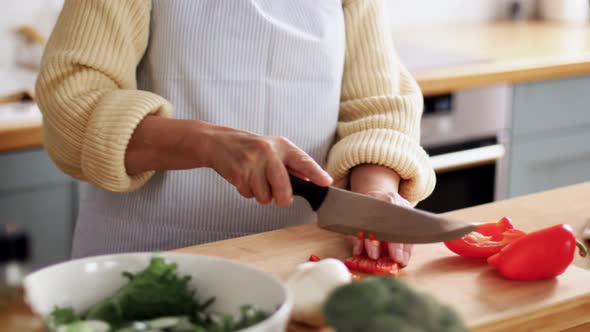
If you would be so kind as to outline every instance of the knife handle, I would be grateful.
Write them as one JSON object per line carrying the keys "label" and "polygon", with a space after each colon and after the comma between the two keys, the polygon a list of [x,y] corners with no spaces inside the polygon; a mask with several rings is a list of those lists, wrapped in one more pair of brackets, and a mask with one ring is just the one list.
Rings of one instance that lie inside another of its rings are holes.
{"label": "knife handle", "polygon": [[289,175],[293,193],[295,195],[300,196],[307,200],[314,212],[318,210],[324,201],[326,197],[330,187],[324,187],[318,186],[309,181],[306,181],[292,175]]}

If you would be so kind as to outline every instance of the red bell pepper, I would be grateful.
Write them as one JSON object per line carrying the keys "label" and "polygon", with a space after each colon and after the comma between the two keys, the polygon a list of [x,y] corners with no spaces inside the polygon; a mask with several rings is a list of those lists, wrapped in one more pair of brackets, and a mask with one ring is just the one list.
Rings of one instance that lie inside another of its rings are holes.
{"label": "red bell pepper", "polygon": [[524,236],[524,232],[515,229],[509,218],[505,217],[497,222],[482,224],[473,232],[459,239],[448,241],[444,243],[446,247],[455,253],[461,256],[475,258],[486,258],[495,254],[507,245]]}
{"label": "red bell pepper", "polygon": [[388,257],[381,257],[376,260],[372,259],[365,255],[356,255],[346,259],[344,263],[345,263],[349,270],[354,271],[370,274],[392,275],[396,275],[399,270],[399,265],[390,258]]}
{"label": "red bell pepper", "polygon": [[309,261],[313,262],[317,262],[321,260],[320,257],[319,257],[316,255],[312,254],[311,256],[310,254]]}
{"label": "red bell pepper", "polygon": [[490,236],[492,240],[497,241],[502,240],[503,236],[502,234],[506,231],[510,229],[514,229],[514,226],[511,220],[507,217],[504,217],[499,220],[500,221],[487,223],[479,225],[476,231],[477,232],[485,236]]}
{"label": "red bell pepper", "polygon": [[560,224],[531,233],[512,243],[503,248],[500,252],[488,258],[487,262],[498,270],[500,274],[506,278],[516,280],[535,280],[555,277],[563,273],[572,262],[575,254],[576,244],[580,249],[580,255],[585,256],[587,252],[586,248],[581,242],[577,241],[572,229],[569,225]]}

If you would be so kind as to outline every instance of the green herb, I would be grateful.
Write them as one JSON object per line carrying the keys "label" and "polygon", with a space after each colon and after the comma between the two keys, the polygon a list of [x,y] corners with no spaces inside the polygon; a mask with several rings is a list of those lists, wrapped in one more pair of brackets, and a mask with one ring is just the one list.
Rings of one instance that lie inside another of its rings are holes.
{"label": "green herb", "polygon": [[76,314],[72,308],[60,308],[57,307],[51,312],[50,316],[51,318],[49,324],[53,326],[65,325],[80,321],[81,320],[80,316]]}
{"label": "green herb", "polygon": [[83,321],[80,321],[65,325],[61,327],[59,331],[62,332],[96,332],[95,329],[90,326],[84,322]]}
{"label": "green herb", "polygon": [[110,298],[98,304],[89,311],[85,318],[89,319],[106,321],[116,325],[126,321],[145,320],[157,317],[170,316],[192,316],[199,307],[199,303],[195,299],[195,291],[189,288],[190,276],[178,277],[176,264],[167,264],[162,257],[153,257],[147,269],[134,275],[130,273],[123,274],[131,281],[119,290]]}
{"label": "green herb", "polygon": [[186,332],[231,332],[251,326],[267,318],[268,314],[249,306],[241,307],[239,319],[235,320],[230,316],[218,316],[204,312],[216,299],[210,298],[202,302],[198,301],[194,290],[189,287],[190,276],[178,277],[176,264],[167,264],[162,257],[153,257],[146,269],[136,274],[125,272],[124,276],[129,279],[128,283],[117,291],[114,295],[91,308],[86,314],[80,317],[70,308],[56,308],[48,318],[48,325],[51,331],[80,332],[93,332],[91,321],[107,324],[109,331],[120,332],[130,332],[146,330],[153,331]]}
{"label": "green herb", "polygon": [[395,331],[406,332],[457,332],[468,331],[457,314],[449,307],[438,302],[431,296],[417,292],[400,280],[389,277],[370,277],[360,281],[339,287],[329,297],[323,309],[325,320],[338,332],[358,332],[362,331],[383,332]]}

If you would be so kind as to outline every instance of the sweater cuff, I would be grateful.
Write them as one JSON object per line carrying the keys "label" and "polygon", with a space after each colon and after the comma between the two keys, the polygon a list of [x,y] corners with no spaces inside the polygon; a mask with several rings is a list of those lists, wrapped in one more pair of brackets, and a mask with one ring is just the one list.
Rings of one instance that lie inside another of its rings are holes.
{"label": "sweater cuff", "polygon": [[89,120],[83,143],[81,162],[82,172],[87,180],[106,190],[114,192],[128,192],[133,191],[142,186],[155,172],[151,171],[131,176],[127,174],[125,167],[125,160],[126,148],[135,129],[146,116],[152,114],[167,117],[172,116],[172,105],[162,97],[149,92],[137,90],[116,90],[105,95],[101,101],[94,110]]}
{"label": "sweater cuff", "polygon": [[370,129],[354,133],[343,138],[334,145],[329,156],[326,168],[335,181],[335,185],[342,187],[346,186],[349,172],[353,167],[363,164],[374,164],[388,167],[396,171],[402,179],[400,184],[399,193],[413,205],[429,196],[433,191],[435,184],[435,175],[430,163],[429,157],[419,144],[408,136],[397,131],[385,129]]}

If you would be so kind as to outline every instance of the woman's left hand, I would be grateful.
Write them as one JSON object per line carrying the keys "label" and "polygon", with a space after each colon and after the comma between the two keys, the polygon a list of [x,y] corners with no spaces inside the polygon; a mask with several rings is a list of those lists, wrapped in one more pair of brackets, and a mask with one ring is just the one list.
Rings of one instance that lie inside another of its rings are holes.
{"label": "woman's left hand", "polygon": [[[409,207],[412,207],[408,201],[398,194],[398,190],[400,179],[399,175],[394,171],[386,167],[375,165],[362,165],[354,168],[351,173],[350,182],[350,186],[352,191],[372,196],[391,203]],[[367,239],[363,240],[354,237],[352,240],[353,246],[352,250],[354,255],[360,254],[366,252],[369,257],[373,259],[379,259],[381,252],[381,245],[379,241]],[[387,243],[387,251],[391,259],[403,266],[408,265],[412,251],[413,244]]]}

